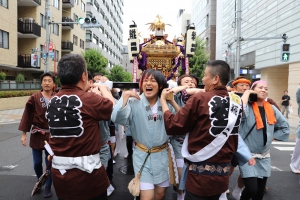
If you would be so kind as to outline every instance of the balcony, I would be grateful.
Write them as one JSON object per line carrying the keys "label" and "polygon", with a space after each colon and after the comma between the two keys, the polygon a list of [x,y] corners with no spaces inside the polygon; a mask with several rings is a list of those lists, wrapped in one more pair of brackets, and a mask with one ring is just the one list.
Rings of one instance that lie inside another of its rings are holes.
{"label": "balcony", "polygon": [[[18,55],[18,65],[17,67],[25,68],[29,68],[40,69],[40,67],[32,67],[31,64],[31,56],[30,54],[27,54],[23,55]],[[36,61],[39,63],[40,63],[40,60]],[[39,57],[38,59],[40,59]],[[40,66],[39,64],[38,66]]]}
{"label": "balcony", "polygon": [[32,21],[33,22],[24,22],[20,20],[18,20],[18,38],[36,38],[41,37],[41,26],[37,24]]}
{"label": "balcony", "polygon": [[61,50],[63,52],[69,52],[73,51],[73,43],[72,43],[69,41],[62,41]]}
{"label": "balcony", "polygon": [[[70,30],[74,28],[74,24],[64,23],[66,24],[63,23],[62,26],[62,30]],[[62,22],[71,22],[75,22],[69,17],[62,17]]]}
{"label": "balcony", "polygon": [[41,4],[41,0],[17,0],[17,6],[40,6]]}
{"label": "balcony", "polygon": [[74,6],[74,0],[62,0],[62,8],[73,8]]}

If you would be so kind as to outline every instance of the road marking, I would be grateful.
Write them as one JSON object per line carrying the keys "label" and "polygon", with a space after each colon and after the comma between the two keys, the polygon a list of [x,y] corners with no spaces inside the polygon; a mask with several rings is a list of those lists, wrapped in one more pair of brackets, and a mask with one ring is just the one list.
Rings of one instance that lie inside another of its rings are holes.
{"label": "road marking", "polygon": [[294,151],[294,148],[296,147],[285,147],[279,146],[275,146],[273,147],[281,151]]}
{"label": "road marking", "polygon": [[272,144],[277,145],[296,145],[296,142],[285,142],[273,141]]}
{"label": "road marking", "polygon": [[8,166],[4,166],[0,167],[0,171],[9,171],[13,169],[17,166],[19,165],[10,165]]}
{"label": "road marking", "polygon": [[271,168],[279,171],[284,171],[278,168],[279,167],[271,166],[271,167]]}

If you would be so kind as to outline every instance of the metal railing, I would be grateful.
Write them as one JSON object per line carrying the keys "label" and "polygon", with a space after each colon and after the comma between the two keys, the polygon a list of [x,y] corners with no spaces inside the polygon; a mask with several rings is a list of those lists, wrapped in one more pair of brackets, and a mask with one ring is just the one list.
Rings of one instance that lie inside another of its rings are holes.
{"label": "metal railing", "polygon": [[62,41],[62,45],[61,46],[62,50],[68,50],[73,51],[73,43],[72,43],[69,41]]}
{"label": "metal railing", "polygon": [[41,89],[41,83],[38,81],[25,81],[22,83],[18,83],[15,81],[10,81],[6,80],[8,81],[0,81],[0,90],[37,90]]}
{"label": "metal railing", "polygon": [[18,32],[25,34],[33,34],[39,37],[41,36],[41,26],[35,23],[29,22],[24,22],[20,20],[18,20]]}
{"label": "metal railing", "polygon": [[35,2],[40,5],[41,5],[41,0],[32,0]]}
{"label": "metal railing", "polygon": [[[69,17],[62,17],[62,22],[75,22]],[[69,26],[73,29],[74,28],[74,24],[67,23],[63,24],[65,23],[62,23],[62,26]]]}

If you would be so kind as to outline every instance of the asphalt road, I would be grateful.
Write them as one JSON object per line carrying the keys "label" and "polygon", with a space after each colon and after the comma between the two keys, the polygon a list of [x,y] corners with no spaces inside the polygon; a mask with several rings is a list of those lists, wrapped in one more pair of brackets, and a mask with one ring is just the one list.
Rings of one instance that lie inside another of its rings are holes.
{"label": "asphalt road", "polygon": [[[33,168],[31,151],[30,147],[23,147],[20,142],[20,132],[17,130],[18,124],[8,124],[4,125],[0,125],[0,200],[26,200],[43,199],[43,192],[33,197],[29,196],[34,185],[37,180]],[[289,165],[293,146],[294,148],[294,141],[292,138],[290,143],[280,144],[282,143],[273,144],[271,149],[272,163],[272,175],[268,180],[267,186],[270,188],[265,194],[264,200],[300,200],[300,176],[291,172]],[[124,166],[128,166],[127,160],[122,157],[126,153],[125,146],[125,141],[123,141],[121,154],[115,158],[116,162],[114,166],[114,183],[116,184],[117,188],[109,198],[109,200],[130,200],[134,199],[128,191],[127,186],[133,175],[125,175],[120,170],[124,170]],[[239,173],[237,168],[230,179],[230,190],[232,191],[236,184],[237,177]],[[166,200],[176,200],[176,194],[171,187],[167,189]],[[48,200],[57,199],[54,188],[52,188],[54,196]],[[234,200],[229,193],[228,200]]]}

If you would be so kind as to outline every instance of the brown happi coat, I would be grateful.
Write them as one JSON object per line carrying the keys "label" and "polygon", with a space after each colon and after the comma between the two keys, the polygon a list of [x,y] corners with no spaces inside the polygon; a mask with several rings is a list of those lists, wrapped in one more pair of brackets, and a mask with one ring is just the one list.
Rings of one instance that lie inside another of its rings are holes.
{"label": "brown happi coat", "polygon": [[[18,130],[25,132],[30,132],[32,125],[38,127],[42,129],[47,129],[49,128],[47,119],[45,118],[45,114],[47,107],[46,103],[42,94],[42,91],[40,91],[30,96],[25,106],[25,108],[20,124]],[[29,146],[34,149],[41,150],[45,149],[44,148],[45,143],[44,142],[45,140],[49,142],[49,133],[45,133],[44,135],[38,132],[35,133],[30,135],[30,141]],[[52,93],[52,97],[54,94],[56,93]]]}
{"label": "brown happi coat", "polygon": [[[110,120],[113,104],[110,100],[94,93],[90,92],[85,92],[78,87],[74,86],[65,86],[52,98],[47,111],[47,118],[49,121],[49,125],[51,134],[51,138],[49,143],[53,151],[56,156],[71,157],[90,156],[88,155],[99,154],[101,145],[99,121],[102,120]],[[70,169],[63,175],[56,169],[52,168],[53,183],[58,197],[65,200],[75,200],[90,199],[100,195],[106,191],[109,185],[109,181],[107,177],[105,169],[103,165],[98,169],[94,169],[92,173],[90,174],[79,169]],[[64,112],[68,113],[64,116]]]}
{"label": "brown happi coat", "polygon": [[[226,126],[227,122],[222,115],[214,116],[210,116],[208,103],[216,96],[224,97],[229,95],[226,88],[220,86],[209,92],[200,92],[195,94],[187,101],[185,106],[175,115],[168,111],[164,112],[165,126],[168,135],[178,135],[189,132],[188,146],[188,150],[191,155],[197,152],[213,141],[215,137],[211,135],[210,130],[213,124],[211,118],[217,117],[217,120]],[[229,183],[229,175],[213,175],[195,174],[190,171],[188,173],[186,184],[186,189],[190,192],[199,196],[211,196],[223,193],[228,189]],[[203,162],[219,164],[217,163],[231,163],[231,155],[236,152],[238,143],[238,135],[230,135],[227,141],[218,153]],[[218,128],[217,125],[214,129],[214,133],[219,134],[226,127]],[[215,112],[223,106],[216,105]],[[227,107],[229,109],[229,103]]]}

